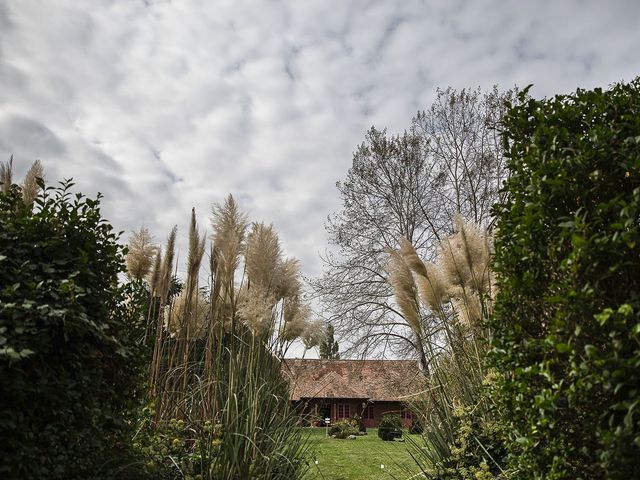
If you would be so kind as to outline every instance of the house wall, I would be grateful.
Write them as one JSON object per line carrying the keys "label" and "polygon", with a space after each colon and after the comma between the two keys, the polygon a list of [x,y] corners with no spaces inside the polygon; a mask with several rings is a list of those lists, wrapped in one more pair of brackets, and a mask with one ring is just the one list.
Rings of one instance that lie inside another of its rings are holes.
{"label": "house wall", "polygon": [[[345,399],[309,399],[303,401],[293,402],[300,415],[302,425],[313,425],[320,426],[324,425],[320,414],[326,404],[329,406],[331,423],[338,421],[338,404],[349,404],[349,417],[353,417],[357,413],[361,418],[364,410],[363,400]],[[384,415],[394,413],[401,414],[404,408],[402,402],[371,402],[367,404],[373,406],[373,419],[362,419],[367,428],[373,427],[377,427],[381,419]],[[407,428],[411,426],[412,420],[408,418],[403,420],[403,426]]]}

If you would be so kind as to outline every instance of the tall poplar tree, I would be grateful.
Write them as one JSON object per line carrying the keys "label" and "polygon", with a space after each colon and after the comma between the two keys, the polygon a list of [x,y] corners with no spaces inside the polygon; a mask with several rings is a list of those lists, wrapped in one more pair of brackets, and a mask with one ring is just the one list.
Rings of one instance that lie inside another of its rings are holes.
{"label": "tall poplar tree", "polygon": [[339,347],[338,342],[334,340],[334,327],[329,323],[326,328],[326,336],[320,345],[320,359],[340,359],[339,351]]}

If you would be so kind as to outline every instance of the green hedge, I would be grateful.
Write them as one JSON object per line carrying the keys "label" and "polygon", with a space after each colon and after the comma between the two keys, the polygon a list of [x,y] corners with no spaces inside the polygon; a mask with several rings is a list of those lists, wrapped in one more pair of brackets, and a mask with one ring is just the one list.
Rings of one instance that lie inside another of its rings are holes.
{"label": "green hedge", "polygon": [[23,206],[19,188],[15,186],[7,193],[0,193],[0,391],[0,478],[43,478],[52,479],[123,478],[127,475],[121,466],[131,461],[129,446],[131,419],[129,415],[137,405],[139,374],[144,358],[134,340],[142,331],[128,286],[118,286],[118,274],[123,271],[123,251],[110,225],[100,216],[99,201],[69,193],[71,184],[67,182],[57,189],[49,189],[37,200],[34,208]]}
{"label": "green hedge", "polygon": [[496,208],[497,226],[495,269],[500,278],[497,304],[491,325],[494,335],[493,364],[504,376],[495,393],[510,437],[510,467],[518,469],[517,478],[573,479],[582,478],[640,478],[640,79],[631,83],[615,85],[609,90],[578,91],[574,94],[542,100],[528,99],[523,92],[520,106],[511,108],[504,121],[511,176],[507,183],[508,200]]}

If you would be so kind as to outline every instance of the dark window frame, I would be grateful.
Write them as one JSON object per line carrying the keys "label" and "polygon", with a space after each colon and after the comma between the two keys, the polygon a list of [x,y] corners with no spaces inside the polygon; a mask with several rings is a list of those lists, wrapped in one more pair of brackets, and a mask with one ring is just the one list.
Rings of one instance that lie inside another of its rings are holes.
{"label": "dark window frame", "polygon": [[374,410],[374,409],[373,405],[368,405],[364,408],[363,415],[363,419],[367,420],[371,420],[375,419]]}
{"label": "dark window frame", "polygon": [[339,419],[345,419],[350,418],[350,405],[341,403],[337,404],[336,411],[336,418]]}

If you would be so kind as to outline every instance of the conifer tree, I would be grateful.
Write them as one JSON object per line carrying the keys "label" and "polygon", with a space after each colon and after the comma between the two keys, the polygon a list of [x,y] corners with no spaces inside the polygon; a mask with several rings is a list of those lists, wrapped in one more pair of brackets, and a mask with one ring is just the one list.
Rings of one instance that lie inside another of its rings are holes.
{"label": "conifer tree", "polygon": [[340,359],[339,351],[339,347],[338,342],[334,340],[334,327],[329,323],[326,328],[326,336],[324,340],[320,343],[320,359]]}

